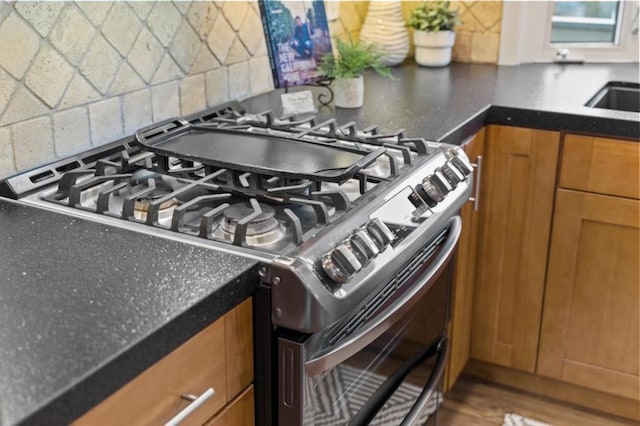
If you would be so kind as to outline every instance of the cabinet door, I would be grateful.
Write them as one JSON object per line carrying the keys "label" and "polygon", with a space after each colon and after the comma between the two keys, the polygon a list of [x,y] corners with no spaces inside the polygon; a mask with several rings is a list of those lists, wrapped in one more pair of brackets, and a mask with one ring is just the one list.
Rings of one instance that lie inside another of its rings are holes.
{"label": "cabinet door", "polygon": [[479,244],[477,256],[477,277],[474,290],[471,354],[472,358],[533,373],[535,368],[552,212],[559,144],[559,133],[511,127],[489,126],[481,196],[483,206],[480,213]]}
{"label": "cabinet door", "polygon": [[639,343],[639,287],[640,201],[629,199],[563,190],[558,190],[544,306],[538,367],[538,374],[631,399],[639,399],[639,366],[640,362]]}
{"label": "cabinet door", "polygon": [[[469,202],[463,206],[460,213],[462,220],[462,229],[457,251],[453,285],[450,336],[450,355],[446,379],[446,389],[451,388],[469,359],[473,289],[473,283],[475,275],[478,219],[478,214],[473,203]],[[471,162],[479,163],[479,159],[484,153],[485,129],[483,129],[470,140],[463,147]],[[475,175],[474,188],[474,195],[476,192],[476,188],[482,183],[482,179],[478,180],[478,174],[482,170],[478,168]],[[477,200],[479,209],[481,200]]]}

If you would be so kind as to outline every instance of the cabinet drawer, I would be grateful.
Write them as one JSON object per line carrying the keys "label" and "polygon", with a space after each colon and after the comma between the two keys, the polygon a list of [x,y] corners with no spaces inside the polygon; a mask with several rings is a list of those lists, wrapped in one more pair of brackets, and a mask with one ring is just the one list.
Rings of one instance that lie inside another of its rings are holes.
{"label": "cabinet drawer", "polygon": [[[210,388],[214,388],[214,394],[184,420],[180,425],[201,425],[217,413],[243,388],[249,385],[253,379],[252,362],[251,300],[248,300],[209,326],[159,361],[76,421],[75,425],[95,426],[120,424],[125,425],[153,425],[164,424],[189,405],[192,402],[180,395],[200,396]],[[249,355],[239,355],[248,351]]]}
{"label": "cabinet drawer", "polygon": [[567,134],[564,141],[560,180],[560,186],[564,188],[631,198],[640,199],[640,171],[640,143],[636,142],[577,135]]}
{"label": "cabinet drawer", "polygon": [[255,424],[254,403],[254,389],[252,385],[233,401],[220,413],[206,423],[205,426],[250,426]]}

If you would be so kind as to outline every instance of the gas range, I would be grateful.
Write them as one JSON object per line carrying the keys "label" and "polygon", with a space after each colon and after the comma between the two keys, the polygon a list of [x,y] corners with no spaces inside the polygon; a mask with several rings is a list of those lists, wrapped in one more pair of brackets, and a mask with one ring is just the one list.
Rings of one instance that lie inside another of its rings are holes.
{"label": "gas range", "polygon": [[136,135],[9,178],[0,183],[0,195],[40,207],[109,224],[246,256],[263,262],[259,272],[264,283],[273,286],[273,320],[276,325],[303,332],[313,332],[336,322],[389,278],[389,272],[408,261],[424,242],[437,236],[470,195],[472,166],[458,147],[405,137],[402,131],[384,134],[374,127],[359,130],[355,123],[338,124],[334,119],[318,123],[314,117],[274,117],[271,112],[247,113],[239,102],[231,102],[187,119],[171,119],[140,130]]}

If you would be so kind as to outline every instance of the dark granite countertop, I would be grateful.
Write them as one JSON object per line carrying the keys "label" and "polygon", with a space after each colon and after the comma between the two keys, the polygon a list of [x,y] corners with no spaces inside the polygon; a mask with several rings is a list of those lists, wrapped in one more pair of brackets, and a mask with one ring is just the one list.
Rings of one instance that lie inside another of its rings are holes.
{"label": "dark granite countertop", "polygon": [[70,422],[253,293],[258,284],[254,273],[255,261],[187,244],[125,230],[21,205],[0,199],[0,426],[26,422],[32,424],[64,424]]}
{"label": "dark granite countertop", "polygon": [[[337,109],[332,106],[320,107],[320,118],[336,117],[339,123],[356,121],[363,126],[378,125],[387,130],[404,128],[408,136],[458,144],[485,124],[503,124],[551,130],[564,130],[638,140],[640,136],[640,114],[636,113],[584,107],[585,103],[603,86],[610,81],[639,82],[639,64],[587,64],[581,65],[529,64],[512,67],[491,65],[454,63],[444,68],[423,68],[410,61],[392,70],[397,80],[388,80],[369,72],[365,77],[365,106],[359,109]],[[279,114],[281,89],[244,102],[248,110],[255,112],[273,108]],[[312,89],[321,94],[321,89]]]}
{"label": "dark granite countertop", "polygon": [[[254,261],[235,256],[0,200],[0,426],[18,423],[49,424],[68,423],[254,292],[257,285]],[[407,135],[458,144],[485,124],[494,123],[595,134],[639,140],[640,114],[589,108],[582,106],[608,81],[638,82],[638,64],[598,65],[573,65],[537,64],[508,67],[474,64],[453,64],[446,68],[428,69],[408,63],[393,70],[397,80],[388,80],[369,73],[365,78],[365,107],[353,110],[320,107],[320,119],[336,117],[341,124],[353,120],[364,126],[375,124],[389,131],[405,127]],[[281,89],[243,102],[252,113],[272,108],[279,114]]]}

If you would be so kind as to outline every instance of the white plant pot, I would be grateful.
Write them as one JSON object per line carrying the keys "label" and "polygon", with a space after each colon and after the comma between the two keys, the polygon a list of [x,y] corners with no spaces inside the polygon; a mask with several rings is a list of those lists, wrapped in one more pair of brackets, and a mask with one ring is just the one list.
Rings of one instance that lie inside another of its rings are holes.
{"label": "white plant pot", "polygon": [[414,30],[415,60],[419,65],[431,67],[440,67],[448,65],[451,61],[452,47],[455,41],[455,32],[450,31],[429,32]]}
{"label": "white plant pot", "polygon": [[358,108],[363,106],[364,89],[363,76],[360,76],[355,78],[336,78],[333,83],[334,91],[334,98],[335,106],[341,108]]}

